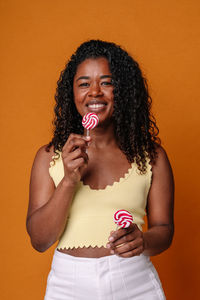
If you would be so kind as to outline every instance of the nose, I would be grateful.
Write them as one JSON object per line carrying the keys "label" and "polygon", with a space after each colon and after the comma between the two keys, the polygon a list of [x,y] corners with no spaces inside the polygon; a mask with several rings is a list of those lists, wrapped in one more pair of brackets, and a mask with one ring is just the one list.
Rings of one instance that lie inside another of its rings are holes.
{"label": "nose", "polygon": [[90,96],[95,97],[102,96],[102,94],[103,94],[100,86],[99,83],[95,82],[94,83],[90,85],[89,94]]}

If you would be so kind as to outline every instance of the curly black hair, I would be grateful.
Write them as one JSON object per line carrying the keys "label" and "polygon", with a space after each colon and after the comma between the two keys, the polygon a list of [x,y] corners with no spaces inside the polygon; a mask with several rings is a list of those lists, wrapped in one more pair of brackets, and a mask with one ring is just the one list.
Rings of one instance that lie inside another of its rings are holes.
{"label": "curly black hair", "polygon": [[99,40],[91,40],[85,42],[79,46],[75,53],[72,55],[65,68],[61,73],[60,77],[57,83],[56,95],[55,96],[56,104],[54,110],[55,114],[55,118],[53,122],[54,126],[54,135],[51,142],[47,145],[46,150],[47,152],[53,144],[55,154],[56,150],[61,151],[66,141],[71,133],[83,134],[82,118],[77,110],[73,100],[73,81],[78,65],[85,60],[90,58],[95,59],[101,57],[105,57],[108,61],[112,76],[112,80],[114,88],[114,107],[113,118],[115,134],[119,147],[126,156],[129,162],[135,161],[141,173],[146,173],[146,168],[147,156],[153,164],[157,155],[156,148],[161,142],[158,136],[159,131],[154,118],[150,111],[152,100],[148,92],[148,88],[146,80],[143,76],[138,64],[126,51],[116,44]]}

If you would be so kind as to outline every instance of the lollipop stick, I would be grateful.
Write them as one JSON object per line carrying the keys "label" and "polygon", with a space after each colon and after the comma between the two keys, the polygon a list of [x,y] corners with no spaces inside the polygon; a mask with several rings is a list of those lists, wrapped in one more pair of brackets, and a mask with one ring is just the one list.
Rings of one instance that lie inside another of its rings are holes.
{"label": "lollipop stick", "polygon": [[[90,136],[89,133],[90,135],[89,129],[86,129],[86,137]],[[86,151],[85,151],[87,155],[88,151],[86,147]]]}

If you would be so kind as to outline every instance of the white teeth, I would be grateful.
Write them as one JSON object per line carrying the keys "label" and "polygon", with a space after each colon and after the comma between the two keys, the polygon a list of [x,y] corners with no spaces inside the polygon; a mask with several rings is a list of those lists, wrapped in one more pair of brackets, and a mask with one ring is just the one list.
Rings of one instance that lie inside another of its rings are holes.
{"label": "white teeth", "polygon": [[100,108],[106,105],[104,104],[89,104],[88,107],[90,108],[94,108],[95,109]]}

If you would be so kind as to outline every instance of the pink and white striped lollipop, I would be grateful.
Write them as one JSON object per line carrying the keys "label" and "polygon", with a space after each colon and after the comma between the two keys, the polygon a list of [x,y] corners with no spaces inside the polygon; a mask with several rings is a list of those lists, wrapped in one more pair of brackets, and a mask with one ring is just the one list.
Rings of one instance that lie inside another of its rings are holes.
{"label": "pink and white striped lollipop", "polygon": [[99,123],[99,119],[97,115],[98,114],[92,113],[87,113],[87,114],[83,116],[82,123],[83,127],[87,129],[87,136],[89,136],[89,131],[90,129],[94,129],[98,124]]}
{"label": "pink and white striped lollipop", "polygon": [[133,222],[133,218],[132,216],[128,211],[124,210],[117,210],[119,211],[115,212],[114,217],[114,222],[119,226],[122,228],[128,228]]}

